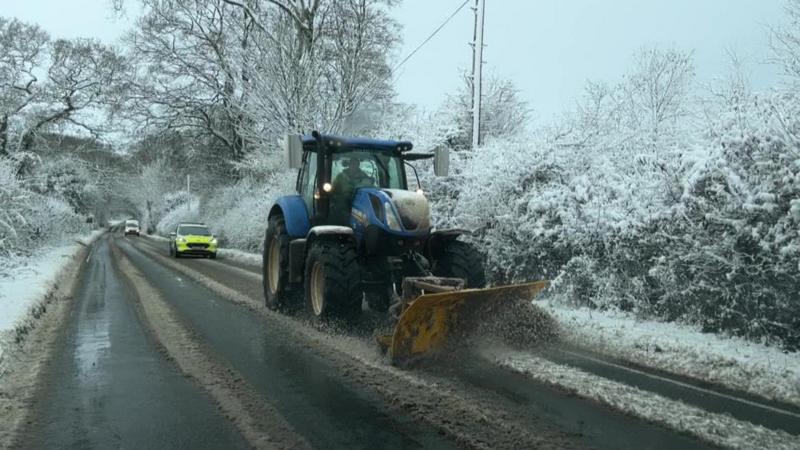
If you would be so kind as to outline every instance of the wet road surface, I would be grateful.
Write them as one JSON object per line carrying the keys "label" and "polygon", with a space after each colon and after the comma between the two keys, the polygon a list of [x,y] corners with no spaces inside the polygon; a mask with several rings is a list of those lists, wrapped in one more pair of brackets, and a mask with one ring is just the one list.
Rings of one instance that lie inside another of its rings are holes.
{"label": "wet road surface", "polygon": [[363,448],[455,448],[453,444],[439,436],[435,430],[417,424],[409,417],[390,412],[383,408],[381,400],[370,396],[349,383],[322,359],[304,349],[301,345],[294,344],[275,331],[264,327],[263,321],[247,309],[223,299],[197,283],[156,263],[126,242],[120,242],[119,246],[130,260],[162,294],[189,326],[223,360],[246,378],[310,444],[318,448],[344,449]]}
{"label": "wet road surface", "polygon": [[29,425],[23,445],[28,448],[55,449],[98,449],[121,448],[139,449],[250,448],[228,421],[220,415],[210,399],[162,355],[142,324],[128,289],[120,279],[112,263],[108,240],[100,239],[96,244],[81,279],[78,294],[60,350],[48,368],[43,386],[37,397],[34,422]]}

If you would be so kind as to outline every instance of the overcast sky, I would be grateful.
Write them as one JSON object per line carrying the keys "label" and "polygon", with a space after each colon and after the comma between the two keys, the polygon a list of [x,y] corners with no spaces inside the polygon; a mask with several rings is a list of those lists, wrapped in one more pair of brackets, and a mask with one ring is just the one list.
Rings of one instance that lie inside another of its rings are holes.
{"label": "overcast sky", "polygon": [[[778,81],[778,69],[768,64],[768,26],[782,22],[784,0],[486,0],[485,52],[486,72],[515,81],[542,121],[574,106],[586,80],[616,81],[631,66],[631,55],[641,46],[675,47],[694,50],[699,82],[709,82],[728,73],[730,65],[726,52],[731,49],[746,61],[755,88],[763,89]],[[447,94],[456,91],[461,81],[460,76],[471,65],[471,49],[468,44],[472,38],[474,15],[469,4],[397,73],[398,100],[435,108]],[[107,0],[0,0],[0,14],[37,23],[57,37],[90,36],[112,43],[130,24],[130,19],[116,20]],[[397,58],[405,56],[451,14],[464,0],[403,0],[393,13],[403,26],[403,47],[398,50]]]}

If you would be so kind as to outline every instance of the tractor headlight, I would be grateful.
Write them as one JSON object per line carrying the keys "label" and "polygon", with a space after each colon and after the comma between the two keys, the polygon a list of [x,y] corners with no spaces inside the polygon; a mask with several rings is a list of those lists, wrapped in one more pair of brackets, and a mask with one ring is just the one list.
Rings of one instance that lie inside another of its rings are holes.
{"label": "tractor headlight", "polygon": [[402,231],[402,226],[401,228],[400,222],[392,206],[389,202],[384,202],[384,208],[385,220],[386,224],[391,230],[396,231]]}

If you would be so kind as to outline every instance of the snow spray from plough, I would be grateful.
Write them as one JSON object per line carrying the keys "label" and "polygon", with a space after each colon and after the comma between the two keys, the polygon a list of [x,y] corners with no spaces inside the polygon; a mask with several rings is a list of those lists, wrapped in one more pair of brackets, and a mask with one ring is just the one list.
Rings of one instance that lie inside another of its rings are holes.
{"label": "snow spray from plough", "polygon": [[469,333],[482,318],[482,314],[496,308],[503,308],[514,302],[529,302],[549,284],[545,281],[480,289],[463,289],[464,280],[456,278],[425,277],[404,279],[402,310],[392,335],[379,336],[378,342],[395,364],[402,364],[443,348],[451,336]]}

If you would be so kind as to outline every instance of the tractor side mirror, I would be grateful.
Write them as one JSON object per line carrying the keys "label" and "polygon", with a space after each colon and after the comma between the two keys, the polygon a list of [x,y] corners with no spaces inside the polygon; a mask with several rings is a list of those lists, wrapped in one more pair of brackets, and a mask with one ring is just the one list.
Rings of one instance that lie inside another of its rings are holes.
{"label": "tractor side mirror", "polygon": [[285,137],[284,147],[287,164],[289,169],[300,169],[302,162],[302,154],[303,148],[300,135],[294,134],[287,134]]}
{"label": "tractor side mirror", "polygon": [[449,148],[441,146],[434,149],[434,174],[437,176],[447,176],[449,172]]}

